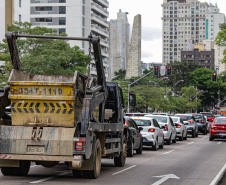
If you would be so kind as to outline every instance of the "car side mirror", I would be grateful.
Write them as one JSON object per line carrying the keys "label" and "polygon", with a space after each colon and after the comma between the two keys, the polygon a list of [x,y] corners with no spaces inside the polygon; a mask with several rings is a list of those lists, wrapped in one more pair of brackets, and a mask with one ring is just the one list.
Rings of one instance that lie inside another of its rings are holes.
{"label": "car side mirror", "polygon": [[165,126],[161,126],[161,129],[165,129]]}
{"label": "car side mirror", "polygon": [[139,127],[139,132],[140,132],[144,129],[142,127]]}

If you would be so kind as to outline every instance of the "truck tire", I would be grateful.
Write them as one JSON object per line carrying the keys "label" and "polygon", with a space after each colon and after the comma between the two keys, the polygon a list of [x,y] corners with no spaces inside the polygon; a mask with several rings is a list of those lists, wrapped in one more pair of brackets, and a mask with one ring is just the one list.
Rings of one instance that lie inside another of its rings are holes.
{"label": "truck tire", "polygon": [[95,150],[94,150],[95,152],[93,156],[93,170],[85,170],[84,169],[83,174],[85,178],[93,179],[97,179],[99,177],[101,170],[101,160],[102,154],[101,145],[99,139],[97,139],[96,142],[95,146]]}
{"label": "truck tire", "polygon": [[1,170],[2,174],[8,176],[26,176],[28,174],[30,167],[30,161],[20,161],[20,167],[2,167]]}
{"label": "truck tire", "polygon": [[127,143],[125,135],[123,137],[123,151],[121,151],[119,157],[114,157],[114,163],[116,167],[123,167],[124,166],[126,161],[126,157],[127,149],[126,150],[127,146]]}

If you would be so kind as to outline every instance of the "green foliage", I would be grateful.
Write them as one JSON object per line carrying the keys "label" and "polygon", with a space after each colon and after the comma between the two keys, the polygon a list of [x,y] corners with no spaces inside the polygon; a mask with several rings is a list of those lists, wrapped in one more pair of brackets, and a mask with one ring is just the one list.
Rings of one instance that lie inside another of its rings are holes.
{"label": "green foliage", "polygon": [[[83,50],[80,50],[78,46],[70,47],[69,43],[62,40],[40,39],[18,39],[16,41],[22,66],[22,70],[28,73],[32,74],[55,75],[73,75],[76,69],[77,70],[85,74],[87,71],[88,56],[84,54]],[[14,32],[16,31],[20,34],[43,35],[47,35],[56,36],[57,31],[49,28],[41,27],[37,27],[31,28],[32,24],[27,22],[23,23],[14,22],[16,23],[7,27],[7,31]],[[1,50],[0,55],[0,60],[5,61],[7,65],[1,68],[3,79],[0,75],[1,82],[5,82],[12,68],[10,56],[6,39],[4,39],[0,46]],[[63,32],[60,36],[67,36]]]}
{"label": "green foliage", "polygon": [[[221,31],[219,32],[218,33],[215,39],[216,44],[220,46],[226,46],[226,23],[221,24],[219,26]],[[224,57],[222,61],[222,63],[226,63],[226,48],[223,52]]]}
{"label": "green foliage", "polygon": [[114,72],[115,78],[111,79],[114,81],[117,80],[125,79],[126,71],[127,70],[120,69],[117,73],[117,71]]}

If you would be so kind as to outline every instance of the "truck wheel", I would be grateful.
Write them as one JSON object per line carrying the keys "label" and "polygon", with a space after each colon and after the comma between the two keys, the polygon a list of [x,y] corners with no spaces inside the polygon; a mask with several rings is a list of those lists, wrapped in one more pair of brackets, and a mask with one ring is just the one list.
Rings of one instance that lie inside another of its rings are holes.
{"label": "truck wheel", "polygon": [[134,148],[133,144],[134,145],[132,141],[131,146],[129,149],[128,151],[127,149],[127,156],[129,157],[133,157]]}
{"label": "truck wheel", "polygon": [[13,176],[11,175],[18,176],[26,176],[28,174],[30,167],[30,161],[20,161],[20,167],[2,167],[1,170],[2,174],[8,176]]}
{"label": "truck wheel", "polygon": [[142,154],[142,141],[141,139],[140,146],[136,151],[136,154]]}
{"label": "truck wheel", "polygon": [[127,137],[123,136],[123,151],[121,151],[119,157],[114,157],[114,163],[116,167],[123,167],[125,165],[126,159],[126,155],[127,151],[126,153],[127,149],[126,150],[127,146],[127,143],[126,138]]}
{"label": "truck wheel", "polygon": [[95,152],[93,156],[93,170],[89,171],[91,170],[84,170],[83,172],[83,176],[84,174],[85,178],[96,179],[99,177],[101,169],[101,159],[102,155],[101,146],[99,139],[96,140],[95,148]]}
{"label": "truck wheel", "polygon": [[81,178],[83,174],[84,173],[80,170],[72,170],[73,176],[73,177],[77,178]]}

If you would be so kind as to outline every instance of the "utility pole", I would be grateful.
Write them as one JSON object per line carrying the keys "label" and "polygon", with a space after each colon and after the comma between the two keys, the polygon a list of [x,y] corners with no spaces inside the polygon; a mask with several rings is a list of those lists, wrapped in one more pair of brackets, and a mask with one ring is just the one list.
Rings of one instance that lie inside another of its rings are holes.
{"label": "utility pole", "polygon": [[133,82],[130,84],[128,84],[128,96],[127,109],[127,113],[131,112],[130,111],[130,86],[135,84],[136,83],[140,80],[152,73],[154,72],[152,71],[148,73],[137,80]]}

